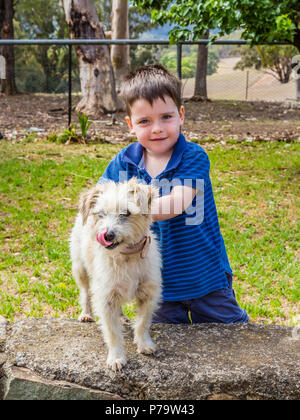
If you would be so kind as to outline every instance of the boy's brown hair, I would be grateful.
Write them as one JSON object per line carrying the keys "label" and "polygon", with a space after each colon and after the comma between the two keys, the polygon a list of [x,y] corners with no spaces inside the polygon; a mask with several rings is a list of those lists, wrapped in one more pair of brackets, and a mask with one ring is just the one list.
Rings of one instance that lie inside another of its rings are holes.
{"label": "boy's brown hair", "polygon": [[163,100],[165,95],[171,97],[179,110],[181,106],[181,82],[173,75],[161,64],[151,64],[153,65],[143,66],[136,69],[127,75],[123,84],[122,91],[122,95],[125,101],[127,114],[131,117],[131,107],[136,99],[145,99],[152,105],[154,100],[160,98]]}

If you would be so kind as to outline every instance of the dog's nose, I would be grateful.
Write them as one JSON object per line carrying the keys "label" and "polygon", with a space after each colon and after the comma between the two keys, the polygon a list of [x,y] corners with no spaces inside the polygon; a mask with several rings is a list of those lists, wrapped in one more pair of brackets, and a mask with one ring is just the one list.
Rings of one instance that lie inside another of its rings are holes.
{"label": "dog's nose", "polygon": [[113,242],[113,241],[115,238],[115,233],[112,231],[108,231],[104,236],[105,240],[109,242]]}

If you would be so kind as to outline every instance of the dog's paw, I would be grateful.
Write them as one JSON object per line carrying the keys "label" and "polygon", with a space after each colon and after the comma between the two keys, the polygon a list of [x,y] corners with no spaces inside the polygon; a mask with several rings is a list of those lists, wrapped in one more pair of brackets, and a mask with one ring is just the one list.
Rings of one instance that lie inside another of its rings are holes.
{"label": "dog's paw", "polygon": [[125,356],[122,356],[117,358],[108,356],[106,363],[108,368],[109,368],[115,372],[119,371],[126,365],[127,361]]}
{"label": "dog's paw", "polygon": [[95,321],[91,315],[89,314],[83,313],[79,316],[78,320],[81,322],[87,323],[88,322],[95,322]]}
{"label": "dog's paw", "polygon": [[152,340],[148,340],[144,342],[141,342],[137,343],[137,352],[143,354],[151,354],[155,352],[156,348],[156,346]]}

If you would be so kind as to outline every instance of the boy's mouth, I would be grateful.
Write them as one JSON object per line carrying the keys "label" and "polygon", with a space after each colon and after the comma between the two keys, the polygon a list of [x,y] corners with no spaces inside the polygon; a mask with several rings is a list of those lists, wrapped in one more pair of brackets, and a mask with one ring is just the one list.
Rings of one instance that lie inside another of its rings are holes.
{"label": "boy's mouth", "polygon": [[150,140],[152,141],[162,141],[167,139],[167,137],[160,137],[162,138],[156,138]]}

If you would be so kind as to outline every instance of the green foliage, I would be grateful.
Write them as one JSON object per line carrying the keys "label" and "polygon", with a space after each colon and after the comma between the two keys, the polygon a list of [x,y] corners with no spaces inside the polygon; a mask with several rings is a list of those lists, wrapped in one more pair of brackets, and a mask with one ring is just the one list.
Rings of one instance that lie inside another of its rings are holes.
{"label": "green foliage", "polygon": [[[64,130],[56,139],[58,143],[61,143],[68,144],[73,141],[74,142],[80,142],[80,137],[77,133],[78,126],[75,124]],[[54,137],[51,138],[54,140]]]}
{"label": "green foliage", "polygon": [[90,116],[80,112],[77,112],[77,115],[79,122],[81,130],[81,134],[83,138],[85,138],[87,134],[87,132],[89,128],[93,123],[90,121],[89,120]]}
{"label": "green foliage", "polygon": [[[16,54],[16,66],[17,86],[21,92],[45,92],[49,93],[53,92],[60,93],[65,92],[67,87],[67,68],[68,53],[67,48],[56,46],[24,46],[15,48]],[[61,38],[68,37],[68,30],[65,22],[63,9],[60,0],[27,0],[16,3],[16,12],[14,25],[16,38],[42,39]]]}
{"label": "green foliage", "polygon": [[164,48],[159,48],[158,46],[154,45],[136,45],[138,46],[133,46],[130,48],[130,52],[131,68],[135,68],[139,66],[153,64],[159,61],[159,57],[161,53],[160,50],[164,50]]}
{"label": "green foliage", "polygon": [[252,48],[248,46],[242,46],[232,50],[231,53],[236,54],[237,53],[241,55],[241,60],[236,64],[235,69],[239,69],[244,70],[245,68],[268,69],[274,77],[282,83],[287,83],[289,82],[292,69],[291,62],[292,64],[292,59],[297,53],[297,49],[292,46],[256,46]]}
{"label": "green foliage", "polygon": [[217,34],[211,34],[211,39],[228,34],[239,28],[243,30],[241,36],[244,39],[251,40],[252,44],[266,43],[274,41],[283,41],[296,42],[296,33],[299,37],[300,27],[300,5],[299,0],[286,0],[282,1],[272,0],[192,0],[183,2],[180,0],[133,0],[142,10],[151,10],[153,21],[160,24],[164,24],[170,22],[176,25],[169,34],[171,41],[199,40],[208,30],[217,29],[221,31]]}
{"label": "green foliage", "polygon": [[254,68],[257,70],[261,69],[262,65],[260,56],[257,49],[242,45],[242,46],[235,48],[230,51],[230,54],[235,55],[240,55],[241,59],[237,62],[234,68],[234,70],[244,70],[248,68]]}
{"label": "green foliage", "polygon": [[[183,50],[182,61],[182,72],[183,78],[190,78],[195,77],[197,65],[198,45],[192,46],[184,46]],[[160,62],[167,67],[170,71],[176,72],[177,68],[177,53],[176,48],[172,47],[164,53],[160,59]],[[208,59],[207,74],[210,75],[216,72],[218,67],[219,58],[215,51],[208,49]]]}
{"label": "green foliage", "polygon": [[89,120],[90,116],[80,112],[77,112],[77,117],[78,117],[81,134],[78,134],[78,124],[73,124],[69,127],[63,130],[63,132],[58,135],[54,132],[49,134],[47,138],[49,142],[57,143],[61,144],[80,143],[85,143],[89,127],[94,123]]}
{"label": "green foliage", "polygon": [[48,134],[47,139],[49,142],[53,143],[57,143],[58,141],[58,135],[54,132],[52,132]]}

